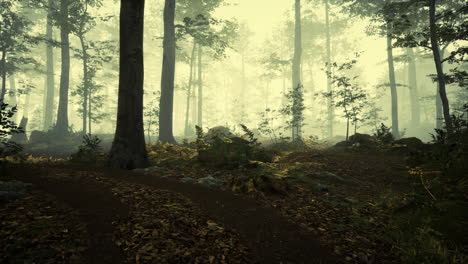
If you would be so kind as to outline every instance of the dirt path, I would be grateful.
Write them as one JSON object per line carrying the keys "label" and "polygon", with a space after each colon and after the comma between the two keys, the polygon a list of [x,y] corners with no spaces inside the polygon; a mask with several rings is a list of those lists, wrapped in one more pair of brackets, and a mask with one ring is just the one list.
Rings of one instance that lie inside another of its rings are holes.
{"label": "dirt path", "polygon": [[[319,244],[314,235],[297,226],[278,214],[273,208],[265,208],[258,205],[256,201],[242,197],[229,192],[212,189],[198,185],[186,184],[167,179],[124,171],[99,168],[99,172],[105,177],[110,177],[133,183],[143,184],[180,193],[190,199],[202,209],[205,213],[225,226],[239,233],[243,242],[251,249],[258,262],[270,264],[277,263],[336,263],[331,251]],[[88,225],[89,232],[93,237],[88,254],[91,263],[123,263],[124,258],[112,241],[112,221],[117,217],[127,216],[127,209],[113,197],[112,193],[101,186],[91,182],[77,181],[62,181],[43,178],[40,172],[28,170],[22,173],[21,180],[31,182],[62,200],[80,211],[83,219]],[[78,170],[84,170],[81,166]],[[72,171],[71,167],[66,169]]]}
{"label": "dirt path", "polygon": [[128,212],[127,208],[116,199],[115,199],[110,191],[98,185],[88,182],[72,180],[58,180],[47,177],[43,177],[45,171],[37,170],[21,170],[17,175],[20,180],[33,183],[37,187],[53,195],[61,201],[66,203],[77,210],[80,218],[86,225],[87,230],[90,235],[88,248],[85,253],[86,263],[93,264],[113,264],[124,263],[125,258],[120,250],[113,241],[113,237],[112,222],[119,218],[127,216]]}

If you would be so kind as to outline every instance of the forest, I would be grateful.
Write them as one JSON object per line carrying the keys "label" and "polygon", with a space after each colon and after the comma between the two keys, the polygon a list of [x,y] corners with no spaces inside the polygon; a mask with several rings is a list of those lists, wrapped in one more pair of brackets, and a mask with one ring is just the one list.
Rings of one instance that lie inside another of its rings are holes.
{"label": "forest", "polygon": [[466,227],[468,216],[468,1],[459,0],[0,0],[0,263],[11,264],[27,263],[102,264],[253,263],[459,264],[468,263]]}

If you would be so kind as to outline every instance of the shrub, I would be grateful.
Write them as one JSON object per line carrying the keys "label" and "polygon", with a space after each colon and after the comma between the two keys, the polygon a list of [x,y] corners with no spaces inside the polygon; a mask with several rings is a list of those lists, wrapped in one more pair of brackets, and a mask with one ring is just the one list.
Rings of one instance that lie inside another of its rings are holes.
{"label": "shrub", "polygon": [[391,132],[391,128],[386,126],[385,124],[381,123],[381,124],[380,128],[377,128],[376,132],[372,135],[380,141],[385,144],[389,144],[393,142],[394,141],[394,137],[392,133]]}
{"label": "shrub", "polygon": [[101,141],[97,136],[93,136],[90,134],[86,134],[88,135],[83,136],[83,140],[81,145],[79,147],[78,152],[72,155],[72,160],[85,163],[96,163],[98,159],[101,152],[101,148],[100,145]]}

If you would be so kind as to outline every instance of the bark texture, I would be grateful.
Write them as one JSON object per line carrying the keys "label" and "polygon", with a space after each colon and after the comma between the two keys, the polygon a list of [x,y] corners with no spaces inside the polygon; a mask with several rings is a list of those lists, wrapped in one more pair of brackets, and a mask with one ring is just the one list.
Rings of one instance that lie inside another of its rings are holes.
{"label": "bark texture", "polygon": [[68,135],[68,129],[69,125],[68,120],[68,106],[70,70],[70,52],[69,33],[68,8],[69,4],[68,0],[61,0],[60,12],[61,14],[61,26],[60,30],[61,44],[61,59],[62,63],[61,68],[60,87],[59,94],[59,102],[57,116],[57,122],[55,128],[56,135],[62,137]]}
{"label": "bark texture", "polygon": [[159,124],[159,140],[164,143],[176,143],[173,134],[173,124],[174,90],[175,66],[175,27],[174,23],[175,13],[175,0],[166,0],[164,11],[164,29],[163,52],[163,62],[162,67],[161,88],[160,107]]}
{"label": "bark texture", "polygon": [[119,86],[118,107],[116,131],[109,157],[109,166],[114,168],[131,169],[147,167],[149,165],[145,143],[143,123],[143,83],[144,77],[143,52],[144,0],[121,0],[120,21],[120,63]]}

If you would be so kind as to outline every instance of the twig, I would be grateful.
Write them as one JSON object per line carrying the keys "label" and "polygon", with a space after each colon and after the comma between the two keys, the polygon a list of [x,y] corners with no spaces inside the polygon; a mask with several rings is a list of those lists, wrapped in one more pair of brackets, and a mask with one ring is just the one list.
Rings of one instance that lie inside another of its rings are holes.
{"label": "twig", "polygon": [[437,201],[436,197],[433,195],[424,183],[423,179],[423,175],[422,177],[423,173],[421,172],[419,172],[420,176],[420,179],[422,184],[425,189],[433,199],[435,201]]}

